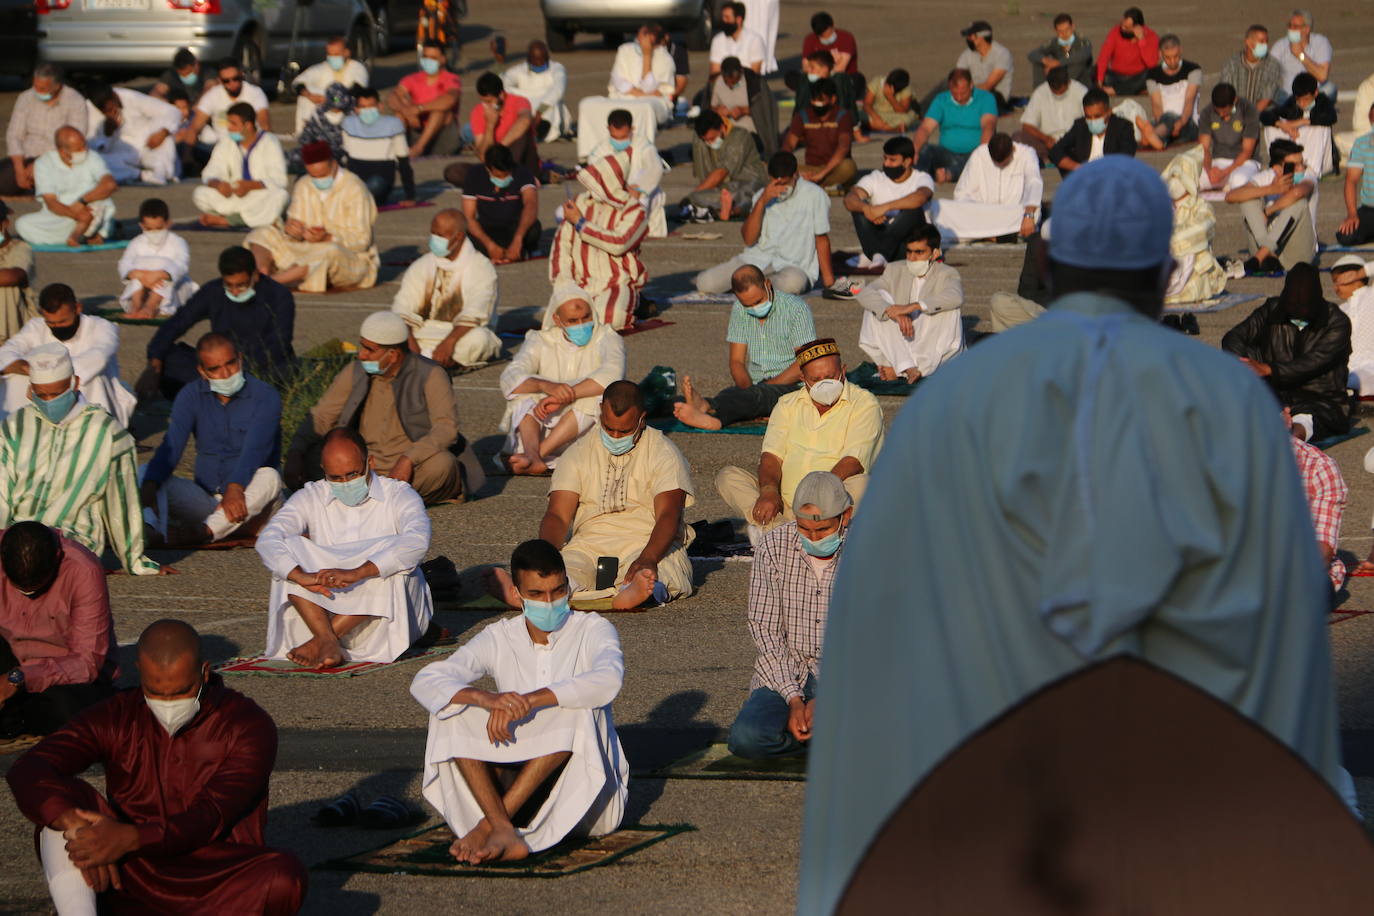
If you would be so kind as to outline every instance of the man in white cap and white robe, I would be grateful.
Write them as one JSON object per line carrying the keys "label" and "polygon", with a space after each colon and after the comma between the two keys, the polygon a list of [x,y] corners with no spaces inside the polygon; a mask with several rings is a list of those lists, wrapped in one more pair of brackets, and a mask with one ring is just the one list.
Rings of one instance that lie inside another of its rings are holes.
{"label": "man in white cap and white robe", "polygon": [[29,403],[9,416],[0,427],[0,529],[18,521],[35,520],[56,529],[99,556],[108,542],[125,571],[132,575],[158,575],[176,571],[170,567],[161,567],[144,555],[144,526],[138,495],[135,441],[111,414],[85,400],[68,351],[61,343],[47,343],[28,353]]}
{"label": "man in white cap and white robe", "polygon": [[406,269],[390,308],[410,326],[409,346],[413,350],[447,368],[480,366],[501,355],[501,340],[491,328],[498,299],[498,275],[490,260],[473,246],[467,232],[467,220],[459,209],[441,209],[431,222],[426,252]]}
{"label": "man in white cap and white robe", "polygon": [[1367,264],[1359,255],[1347,254],[1338,259],[1331,267],[1331,275],[1340,308],[1351,321],[1351,352],[1348,360],[1349,386],[1365,397],[1374,395],[1374,288],[1370,284],[1370,276],[1374,269],[1374,262]]}
{"label": "man in white cap and white robe", "polygon": [[931,219],[951,241],[996,239],[1008,236],[1027,237],[1035,231],[1043,194],[1043,182],[1038,157],[1032,147],[1014,141],[1007,134],[997,133],[972,152],[955,188],[953,200],[933,200],[930,209]]}
{"label": "man in white cap and white robe", "polygon": [[269,600],[266,657],[288,659],[306,668],[331,668],[347,662],[392,662],[406,651],[428,628],[433,612],[430,590],[419,567],[430,545],[431,525],[420,496],[406,483],[375,474],[366,444],[355,430],[339,427],[325,437],[321,459],[326,479],[308,483],[288,500],[259,534],[256,549],[273,577]]}
{"label": "man in white cap and white robe", "polygon": [[1137,656],[1217,697],[1282,742],[1350,800],[1354,788],[1341,765],[1326,622],[1331,586],[1311,532],[1311,518],[1275,400],[1255,375],[1226,354],[1194,343],[1158,323],[1171,268],[1172,203],[1158,172],[1137,160],[1112,154],[1072,172],[1056,193],[1049,265],[1056,296],[1045,315],[980,344],[921,386],[894,423],[890,443],[874,469],[865,507],[849,536],[825,635],[826,695],[811,744],[798,913],[832,913],[876,833],[932,768],[972,735],[1043,687],[1116,654]]}
{"label": "man in white cap and white robe", "polygon": [[[571,582],[558,550],[544,540],[520,543],[511,556],[511,573],[523,614],[492,623],[449,657],[425,666],[412,681],[411,694],[430,714],[422,787],[424,797],[443,817],[457,838],[449,850],[456,860],[472,864],[521,858],[556,845],[567,836],[600,836],[614,831],[622,820],[628,793],[629,768],[613,724],[610,705],[622,687],[624,663],[616,627],[596,613],[570,611]],[[540,789],[548,793],[528,821],[513,823]],[[495,692],[472,686],[486,676],[495,681]]]}

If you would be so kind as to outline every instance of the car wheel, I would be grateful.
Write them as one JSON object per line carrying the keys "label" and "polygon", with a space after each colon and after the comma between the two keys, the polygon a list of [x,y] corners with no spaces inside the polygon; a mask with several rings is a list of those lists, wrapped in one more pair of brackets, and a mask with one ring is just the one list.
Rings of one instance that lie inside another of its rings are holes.
{"label": "car wheel", "polygon": [[602,34],[602,41],[603,47],[609,50],[615,50],[623,43],[624,39],[623,33],[616,31],[604,31]]}
{"label": "car wheel", "polygon": [[360,22],[355,24],[347,40],[347,44],[353,59],[365,64],[371,61],[374,55],[375,41],[373,30],[369,28],[365,22]]}
{"label": "car wheel", "polygon": [[546,36],[545,41],[551,52],[561,52],[572,51],[575,32],[564,28],[560,23],[546,20]]}
{"label": "car wheel", "polygon": [[702,0],[701,10],[696,20],[688,30],[686,37],[686,45],[689,51],[701,52],[709,50],[713,34],[714,25],[713,12],[710,0]]}
{"label": "car wheel", "polygon": [[391,17],[388,0],[380,0],[372,10],[376,37],[374,43],[379,52],[385,54],[391,50],[393,39]]}
{"label": "car wheel", "polygon": [[248,81],[261,86],[263,74],[263,52],[258,38],[255,33],[246,33],[239,38],[232,56],[239,65]]}

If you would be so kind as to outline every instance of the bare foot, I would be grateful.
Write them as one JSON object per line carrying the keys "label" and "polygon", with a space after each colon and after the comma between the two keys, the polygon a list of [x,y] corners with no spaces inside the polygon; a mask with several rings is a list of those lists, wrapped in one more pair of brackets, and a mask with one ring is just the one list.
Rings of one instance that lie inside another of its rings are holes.
{"label": "bare foot", "polygon": [[519,609],[523,607],[523,602],[508,571],[502,567],[492,567],[483,574],[483,580],[489,594],[501,600],[511,608]]}
{"label": "bare foot", "polygon": [[674,415],[681,422],[686,425],[702,429],[717,430],[722,428],[722,423],[718,418],[694,407],[687,402],[679,402],[674,405]]}
{"label": "bare foot", "polygon": [[896,378],[896,374],[892,367],[886,366],[878,366],[878,376],[880,381],[894,381]]}
{"label": "bare foot", "polygon": [[528,474],[531,462],[528,457],[523,454],[514,454],[506,457],[506,463],[512,473],[517,475]]}
{"label": "bare foot", "polygon": [[644,604],[652,595],[656,581],[656,577],[649,569],[641,569],[628,584],[615,595],[612,601],[612,608],[620,610],[634,608]]}
{"label": "bare foot", "polygon": [[507,824],[492,829],[485,846],[478,851],[476,862],[489,861],[513,861],[525,858],[530,854],[530,849],[512,825]]}
{"label": "bare foot", "polygon": [[82,238],[80,236],[72,235],[67,239],[66,243],[68,247],[72,247],[74,248],[82,246],[83,242]]}
{"label": "bare foot", "polygon": [[709,413],[709,405],[705,398],[697,391],[690,375],[684,375],[682,387],[683,395],[685,402],[691,405],[695,409],[704,413]]}
{"label": "bare foot", "polygon": [[920,371],[913,367],[903,371],[904,376],[909,384],[915,384],[921,377]]}
{"label": "bare foot", "polygon": [[947,183],[952,180],[951,174],[949,170],[944,168],[936,168],[936,179],[937,183]]}
{"label": "bare foot", "polygon": [[343,660],[343,650],[337,639],[323,640],[319,637],[313,637],[305,643],[287,653],[288,659],[305,668],[325,668],[338,666]]}
{"label": "bare foot", "polygon": [[478,823],[474,829],[461,838],[455,840],[449,849],[450,853],[457,861],[475,864],[481,860],[477,858],[477,853],[486,846],[492,830],[491,825],[484,816]]}
{"label": "bare foot", "polygon": [[202,214],[198,221],[201,226],[213,228],[229,228],[230,224],[226,217],[216,214]]}
{"label": "bare foot", "polygon": [[106,240],[99,233],[91,236],[86,240],[87,244],[96,245],[104,244]]}

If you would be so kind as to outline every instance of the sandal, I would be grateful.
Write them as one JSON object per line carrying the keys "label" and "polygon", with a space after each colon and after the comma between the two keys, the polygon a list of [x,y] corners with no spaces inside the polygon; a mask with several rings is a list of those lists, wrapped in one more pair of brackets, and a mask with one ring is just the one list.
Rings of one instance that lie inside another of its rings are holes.
{"label": "sandal", "polygon": [[383,795],[379,797],[360,813],[357,820],[360,826],[371,829],[390,829],[411,826],[425,819],[425,815],[395,797]]}
{"label": "sandal", "polygon": [[332,802],[318,810],[311,820],[317,825],[324,828],[334,828],[352,825],[357,821],[361,810],[361,805],[357,795],[354,791],[350,790]]}

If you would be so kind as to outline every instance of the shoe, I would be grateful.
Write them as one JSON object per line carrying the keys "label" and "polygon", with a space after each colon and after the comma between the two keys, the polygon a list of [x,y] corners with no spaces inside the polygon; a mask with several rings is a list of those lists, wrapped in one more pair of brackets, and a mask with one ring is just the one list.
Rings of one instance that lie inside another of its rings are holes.
{"label": "shoe", "polygon": [[1191,336],[1196,336],[1200,335],[1200,328],[1195,314],[1190,312],[1181,315],[1181,328],[1184,333]]}
{"label": "shoe", "polygon": [[317,826],[328,828],[333,828],[349,826],[355,823],[362,809],[360,801],[356,793],[351,789],[329,804],[318,810],[312,819]]}
{"label": "shoe", "polygon": [[882,269],[889,263],[883,254],[879,253],[872,258],[868,266],[874,269]]}
{"label": "shoe", "polygon": [[1254,256],[1247,258],[1244,262],[1243,267],[1245,275],[1252,275],[1261,272],[1261,262]]}
{"label": "shoe", "polygon": [[1285,270],[1280,260],[1274,256],[1269,256],[1260,265],[1261,272],[1276,274],[1281,276],[1285,274]]}
{"label": "shoe", "polygon": [[1167,314],[1162,317],[1161,324],[1174,330],[1181,332],[1183,331],[1181,319],[1178,314]]}
{"label": "shoe", "polygon": [[862,289],[862,285],[853,283],[848,277],[840,277],[833,284],[822,292],[823,299],[852,301]]}
{"label": "shoe", "polygon": [[654,301],[641,297],[640,301],[635,310],[634,317],[638,320],[646,320],[655,317],[660,314],[660,310]]}

